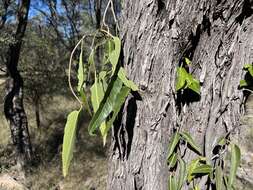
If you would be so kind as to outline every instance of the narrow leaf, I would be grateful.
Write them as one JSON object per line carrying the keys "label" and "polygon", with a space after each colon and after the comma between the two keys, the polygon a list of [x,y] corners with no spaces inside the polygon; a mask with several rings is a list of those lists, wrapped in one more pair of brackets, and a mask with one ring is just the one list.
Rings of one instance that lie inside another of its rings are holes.
{"label": "narrow leaf", "polygon": [[112,75],[113,75],[116,69],[117,64],[119,59],[121,48],[121,42],[119,38],[117,37],[113,37],[114,46],[114,50],[113,51],[109,51],[109,59],[112,65],[113,71]]}
{"label": "narrow leaf", "polygon": [[170,175],[169,178],[169,190],[177,190],[176,185],[176,180],[174,176],[172,175]]}
{"label": "narrow leaf", "polygon": [[253,65],[251,64],[245,64],[244,66],[244,70],[247,70],[253,78]]}
{"label": "narrow leaf", "polygon": [[177,162],[178,157],[177,154],[178,153],[173,152],[173,153],[169,158],[167,162],[167,163],[169,166],[167,167],[171,168],[174,168]]}
{"label": "narrow leaf", "polygon": [[79,58],[78,73],[77,78],[78,76],[78,85],[77,90],[80,92],[82,88],[82,86],[84,82],[84,72],[83,57],[83,40],[81,43],[81,50]]}
{"label": "narrow leaf", "polygon": [[180,167],[179,172],[179,178],[178,183],[177,190],[181,190],[182,187],[184,183],[186,178],[186,173],[187,175],[186,170],[186,165],[185,161],[181,158],[179,158],[179,169]]}
{"label": "narrow leaf", "polygon": [[90,135],[94,135],[95,130],[102,124],[111,113],[117,100],[117,97],[120,92],[122,87],[122,83],[120,79],[119,78],[115,78],[117,79],[111,81],[110,84],[109,84],[103,99],[100,104],[98,109],[92,118],[90,123],[88,127],[89,133]]}
{"label": "narrow leaf", "polygon": [[192,147],[195,152],[201,155],[201,149],[199,147],[192,138],[190,134],[185,132],[180,132],[180,134],[185,141]]}
{"label": "narrow leaf", "polygon": [[201,165],[193,169],[192,174],[210,174],[212,171],[212,167],[211,166],[207,164],[202,164],[204,165]]}
{"label": "narrow leaf", "polygon": [[176,132],[173,137],[169,145],[168,154],[167,160],[168,160],[174,151],[180,139],[180,134],[179,136],[178,132]]}
{"label": "narrow leaf", "polygon": [[185,58],[185,62],[187,65],[191,65],[191,61],[187,58]]}
{"label": "narrow leaf", "polygon": [[218,165],[217,167],[216,165],[215,174],[215,180],[216,190],[223,190],[222,187],[222,178],[223,180],[222,170],[220,165]]}
{"label": "narrow leaf", "polygon": [[240,161],[241,155],[240,150],[238,146],[234,144],[231,144],[231,167],[230,169],[228,181],[228,185],[231,187],[233,186],[236,175],[236,172],[238,167],[240,163]]}
{"label": "narrow leaf", "polygon": [[74,111],[69,114],[67,118],[67,121],[65,127],[63,141],[62,161],[63,169],[63,173],[64,177],[67,175],[71,160],[73,156],[73,152],[76,135],[76,130],[79,114],[81,110],[77,111]]}
{"label": "narrow leaf", "polygon": [[132,81],[127,79],[125,70],[123,70],[125,69],[121,67],[121,68],[119,69],[118,76],[122,81],[124,84],[124,85],[128,87],[134,91],[138,91],[138,88],[136,84]]}
{"label": "narrow leaf", "polygon": [[246,80],[240,80],[240,86],[241,88],[249,86],[249,85]]}
{"label": "narrow leaf", "polygon": [[199,158],[192,160],[189,166],[188,167],[187,181],[190,183],[194,177],[194,176],[193,172],[195,168],[199,166],[199,162],[205,160],[205,158],[203,157],[199,157]]}

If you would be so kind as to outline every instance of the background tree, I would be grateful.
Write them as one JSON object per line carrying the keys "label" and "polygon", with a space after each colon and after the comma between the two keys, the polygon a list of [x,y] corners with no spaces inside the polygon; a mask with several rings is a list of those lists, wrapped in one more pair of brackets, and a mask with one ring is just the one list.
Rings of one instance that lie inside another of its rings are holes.
{"label": "background tree", "polygon": [[6,93],[4,105],[4,109],[6,118],[9,121],[12,137],[13,142],[16,147],[16,151],[18,155],[18,163],[22,163],[25,160],[32,160],[32,151],[28,129],[27,121],[27,117],[23,105],[23,80],[18,70],[18,63],[20,55],[22,40],[24,36],[26,28],[28,16],[30,1],[28,0],[22,0],[18,6],[17,17],[18,20],[16,32],[14,36],[15,42],[10,44],[7,54],[6,63],[7,72],[8,78],[6,84]]}
{"label": "background tree", "polygon": [[[243,93],[238,88],[239,82],[243,75],[242,67],[246,63],[252,63],[252,48],[253,42],[252,33],[253,29],[252,2],[248,0],[232,1],[221,0],[213,1],[190,1],[141,0],[139,1],[123,1],[123,13],[121,25],[121,34],[123,42],[124,65],[128,72],[129,77],[140,87],[139,93],[128,97],[123,110],[123,114],[118,125],[114,128],[110,154],[108,184],[107,189],[113,189],[130,190],[134,189],[157,190],[163,190],[168,189],[168,177],[170,173],[167,164],[168,145],[175,130],[188,131],[202,148],[203,155],[213,164],[211,160],[215,153],[213,147],[219,137],[230,135],[231,140],[236,128],[241,127],[240,118],[244,112],[243,103]],[[200,97],[188,91],[177,93],[175,89],[177,67],[183,64],[184,58],[189,58],[192,62],[188,69],[201,82],[201,93]],[[188,165],[192,159],[196,158],[197,154],[183,147],[186,145],[180,145],[181,152]],[[199,184],[200,189],[210,189],[210,181],[205,178],[196,179],[195,184]],[[182,189],[190,189],[186,183]]]}

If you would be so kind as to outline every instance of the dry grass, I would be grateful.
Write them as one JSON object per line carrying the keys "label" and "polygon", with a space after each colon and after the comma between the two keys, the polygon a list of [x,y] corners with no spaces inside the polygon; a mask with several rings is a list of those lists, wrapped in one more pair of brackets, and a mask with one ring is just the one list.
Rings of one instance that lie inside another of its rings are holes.
{"label": "dry grass", "polygon": [[[65,179],[62,177],[61,164],[61,150],[62,139],[67,115],[71,110],[79,108],[73,99],[70,99],[63,96],[57,96],[50,100],[43,100],[43,109],[41,112],[41,118],[42,124],[40,130],[36,126],[35,117],[33,107],[27,103],[25,105],[26,111],[28,116],[30,132],[37,159],[34,166],[27,168],[26,177],[24,182],[26,187],[32,190],[39,190],[60,189],[67,190],[71,189],[78,190],[87,190],[92,189],[101,190],[105,189],[106,173],[106,150],[102,145],[102,141],[97,137],[90,137],[87,132],[87,124],[89,117],[85,115],[79,131],[74,156],[69,174]],[[9,129],[2,112],[0,115],[0,164],[1,168],[0,173],[5,174],[11,174],[14,161],[14,157],[11,145]]]}

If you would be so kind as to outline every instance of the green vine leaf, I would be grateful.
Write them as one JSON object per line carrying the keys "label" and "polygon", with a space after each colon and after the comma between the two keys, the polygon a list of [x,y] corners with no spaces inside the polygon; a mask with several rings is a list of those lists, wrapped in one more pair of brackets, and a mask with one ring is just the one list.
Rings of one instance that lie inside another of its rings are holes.
{"label": "green vine leaf", "polygon": [[113,70],[112,74],[113,76],[116,69],[120,55],[121,47],[121,40],[117,37],[113,37],[114,48],[113,50],[109,50],[109,59],[112,65],[112,70]]}
{"label": "green vine leaf", "polygon": [[240,80],[240,88],[248,87],[249,85],[247,81],[245,80]]}
{"label": "green vine leaf", "polygon": [[171,156],[169,158],[167,162],[169,168],[174,168],[177,162],[178,157],[177,154],[178,153],[173,152]]}
{"label": "green vine leaf", "polygon": [[219,164],[217,167],[216,165],[215,174],[215,180],[216,190],[223,190],[222,181],[223,178],[221,166]]}
{"label": "green vine leaf", "polygon": [[185,132],[180,132],[180,134],[185,141],[191,146],[194,151],[200,155],[201,155],[201,149],[199,147],[192,138],[190,134]]}
{"label": "green vine leaf", "polygon": [[231,188],[232,188],[236,176],[236,172],[238,167],[240,163],[241,154],[240,150],[238,146],[234,144],[231,144],[231,166],[229,174],[228,182],[228,186]]}
{"label": "green vine leaf", "polygon": [[82,40],[81,46],[81,50],[79,58],[78,73],[77,77],[78,79],[78,85],[77,90],[80,92],[82,88],[84,81],[84,72],[83,57],[83,42]]}
{"label": "green vine leaf", "polygon": [[79,111],[75,110],[76,111],[73,111],[68,115],[67,120],[65,127],[63,140],[63,144],[62,159],[63,173],[64,177],[67,175],[71,160],[73,156],[73,151],[75,142],[76,134],[76,129],[78,121],[78,118],[81,111],[81,108]]}
{"label": "green vine leaf", "polygon": [[193,172],[195,169],[196,168],[199,166],[200,161],[204,161],[207,159],[204,157],[199,157],[196,159],[192,160],[188,167],[188,171],[187,178],[188,183],[190,183],[194,177],[195,175],[194,176]]}
{"label": "green vine leaf", "polygon": [[172,175],[170,175],[169,178],[169,190],[177,190],[176,184],[176,180],[174,176]]}
{"label": "green vine leaf", "polygon": [[193,169],[192,174],[196,175],[197,174],[210,174],[212,171],[212,166],[211,166],[207,164],[203,164]]}
{"label": "green vine leaf", "polygon": [[169,163],[169,159],[173,153],[180,139],[180,134],[179,136],[178,132],[176,132],[173,137],[172,140],[169,145],[168,152],[168,156],[167,159]]}
{"label": "green vine leaf", "polygon": [[186,179],[187,174],[186,169],[186,165],[185,161],[181,158],[179,158],[179,169],[180,167],[179,174],[179,178],[178,183],[177,190],[181,190],[182,187]]}
{"label": "green vine leaf", "polygon": [[243,68],[244,70],[248,71],[251,76],[253,77],[253,64],[245,64]]}
{"label": "green vine leaf", "polygon": [[138,87],[136,85],[133,81],[127,79],[126,74],[126,73],[123,67],[120,67],[118,74],[118,76],[124,84],[124,85],[128,87],[132,90],[134,91],[138,91]]}
{"label": "green vine leaf", "polygon": [[105,95],[99,106],[98,110],[97,111],[93,117],[89,125],[88,130],[89,128],[89,133],[90,135],[94,135],[95,130],[100,126],[103,121],[105,121],[108,116],[115,110],[116,110],[118,105],[121,104],[122,104],[122,96],[125,95],[122,91],[122,90],[125,91],[127,90],[121,87],[123,87],[123,84],[121,80],[117,77],[116,79],[112,80],[108,86],[107,91],[106,89]]}

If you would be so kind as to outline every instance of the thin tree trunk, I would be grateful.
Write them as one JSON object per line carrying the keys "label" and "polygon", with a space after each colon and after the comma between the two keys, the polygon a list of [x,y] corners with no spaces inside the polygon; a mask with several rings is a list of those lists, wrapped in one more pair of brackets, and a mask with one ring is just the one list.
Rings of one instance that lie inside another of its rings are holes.
{"label": "thin tree trunk", "polygon": [[26,160],[27,161],[32,159],[32,151],[30,139],[28,129],[27,117],[23,105],[23,80],[17,68],[19,59],[22,42],[23,37],[25,33],[27,23],[29,7],[30,5],[30,0],[21,0],[19,8],[17,15],[18,20],[18,24],[15,36],[15,43],[10,45],[8,52],[6,65],[8,74],[8,78],[6,84],[6,93],[4,105],[5,116],[9,123],[13,142],[16,147],[16,151],[18,155],[18,162],[20,161],[22,162]]}
{"label": "thin tree trunk", "polygon": [[[252,12],[253,2],[248,0],[221,0],[217,1],[199,0],[195,1],[191,0],[182,1],[178,0],[131,0],[123,2],[123,16],[121,24],[121,35],[123,42],[124,65],[128,72],[128,76],[139,86],[139,94],[133,94],[129,96],[123,109],[122,119],[113,129],[107,190],[167,190],[169,172],[167,164],[168,145],[174,130],[186,131],[190,133],[195,141],[202,147],[203,154],[210,160],[213,155],[213,145],[217,140],[240,125],[240,118],[244,112],[243,105],[243,93],[238,88],[239,82],[243,77],[243,64],[253,62],[253,19]],[[201,82],[201,94],[199,99],[189,96],[180,98],[175,91],[176,75],[176,70],[186,56],[193,61],[189,71]],[[186,149],[184,159],[189,165],[189,161],[198,156],[190,150]],[[210,189],[206,185],[206,179],[202,179],[196,182],[204,189]],[[183,189],[187,190],[191,188],[185,183]]]}
{"label": "thin tree trunk", "polygon": [[94,2],[94,6],[96,21],[96,29],[99,29],[100,28],[101,20],[101,0],[95,0]]}

